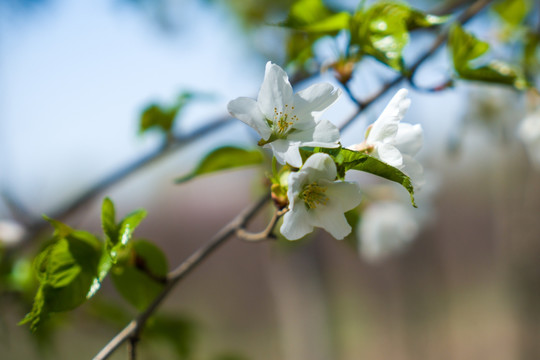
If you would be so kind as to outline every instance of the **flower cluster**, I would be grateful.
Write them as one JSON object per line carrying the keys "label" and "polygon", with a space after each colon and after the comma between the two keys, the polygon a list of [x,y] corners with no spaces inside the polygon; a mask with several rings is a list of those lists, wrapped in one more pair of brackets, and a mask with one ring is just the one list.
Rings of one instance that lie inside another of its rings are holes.
{"label": "flower cluster", "polygon": [[[281,234],[290,240],[298,239],[313,231],[315,227],[323,228],[337,239],[342,239],[352,231],[344,213],[357,207],[361,200],[360,188],[357,183],[339,180],[336,160],[325,149],[341,149],[339,129],[329,121],[321,118],[322,112],[335,102],[342,92],[329,83],[316,84],[294,94],[285,70],[268,61],[264,78],[257,100],[241,97],[229,102],[228,111],[234,116],[251,127],[261,136],[260,145],[271,149],[275,158],[283,166],[281,174],[274,174],[276,181],[273,187],[273,195],[280,198],[280,206],[288,206],[288,212],[284,215]],[[352,150],[368,154],[399,169],[405,169],[415,184],[420,184],[422,169],[420,165],[413,157],[418,151],[422,142],[422,130],[419,125],[399,124],[410,104],[406,90],[402,89],[395,96],[379,118],[371,127],[363,143],[353,146]],[[303,160],[301,148],[312,150],[303,153],[310,155]]]}

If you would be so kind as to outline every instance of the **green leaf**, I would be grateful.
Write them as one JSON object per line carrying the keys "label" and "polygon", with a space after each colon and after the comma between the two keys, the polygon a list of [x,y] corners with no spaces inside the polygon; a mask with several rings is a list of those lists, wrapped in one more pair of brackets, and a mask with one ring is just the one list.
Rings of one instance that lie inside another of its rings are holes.
{"label": "green leaf", "polygon": [[155,298],[162,290],[165,285],[168,269],[167,260],[164,254],[156,245],[144,240],[140,240],[131,243],[124,251],[128,254],[120,259],[113,268],[111,272],[111,277],[116,288],[125,299],[139,310],[145,309]]}
{"label": "green leaf", "polygon": [[319,32],[332,35],[343,29],[349,28],[350,14],[346,12],[335,13],[326,7],[322,1],[323,0],[299,0],[292,5],[288,16],[286,20],[279,25],[307,32]]}
{"label": "green leaf", "polygon": [[157,129],[167,134],[171,132],[174,123],[179,113],[183,108],[194,96],[194,94],[190,92],[182,92],[174,103],[168,106],[166,106],[154,103],[149,105],[144,109],[140,119],[140,125],[139,130],[141,134],[151,129]]}
{"label": "green leaf", "polygon": [[526,87],[527,83],[523,76],[517,69],[502,61],[497,60],[493,60],[481,65],[475,65],[481,56],[486,54],[489,49],[489,44],[476,38],[475,36],[467,32],[459,24],[454,24],[450,30],[449,39],[449,44],[452,55],[455,70],[458,76],[463,79],[481,81],[509,85],[522,89]]}
{"label": "green leaf", "polygon": [[30,323],[31,330],[35,331],[42,322],[48,317],[49,313],[71,310],[80,305],[93,295],[92,287],[97,277],[97,268],[101,254],[100,241],[90,234],[82,231],[74,231],[66,237],[56,239],[38,254],[34,262],[34,266],[40,286],[35,297],[31,312],[19,324]]}
{"label": "green leaf", "polygon": [[53,236],[58,237],[64,237],[68,235],[72,232],[73,232],[73,229],[67,225],[57,220],[47,217],[49,216],[43,215],[43,218],[53,226],[55,230]]}
{"label": "green leaf", "polygon": [[189,174],[180,178],[176,179],[175,183],[181,183],[202,175],[208,174],[224,170],[253,165],[258,165],[263,163],[264,159],[263,155],[259,149],[247,149],[230,146],[225,146],[216,149],[206,155],[195,169]]}
{"label": "green leaf", "polygon": [[523,21],[530,10],[531,6],[531,2],[528,0],[503,0],[496,3],[492,8],[510,28],[515,28],[519,26]]}
{"label": "green leaf", "polygon": [[409,40],[409,31],[421,27],[427,27],[444,23],[449,17],[442,17],[426,14],[418,10],[411,9],[407,4],[387,1],[382,1],[374,4],[366,10],[361,9],[355,13],[351,20],[351,45],[359,45],[361,54],[370,55],[385,64],[398,71],[404,71],[403,65],[402,52]]}
{"label": "green leaf", "polygon": [[[140,223],[146,216],[147,212],[141,209],[128,214],[119,224],[116,224],[114,203],[109,198],[105,198],[102,207],[102,227],[106,237],[106,251],[110,256],[114,264],[116,261],[118,252],[124,247],[132,237],[133,233]],[[108,265],[106,261],[102,259],[101,263],[102,265],[101,272],[105,271]]]}

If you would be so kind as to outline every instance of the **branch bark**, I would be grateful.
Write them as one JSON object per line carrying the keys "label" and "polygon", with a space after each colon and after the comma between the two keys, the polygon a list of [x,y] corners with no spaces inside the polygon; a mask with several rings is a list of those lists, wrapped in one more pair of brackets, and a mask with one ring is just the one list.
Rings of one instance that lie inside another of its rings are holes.
{"label": "branch bark", "polygon": [[226,225],[205,245],[200,248],[191,255],[182,263],[168,274],[167,279],[167,283],[162,291],[147,308],[134,319],[107,344],[94,358],[94,360],[101,360],[106,359],[121,345],[128,340],[133,338],[138,339],[139,334],[149,318],[153,315],[161,304],[167,297],[171,291],[178,283],[182,279],[193,270],[205,259],[227,240],[233,236],[239,229],[243,229],[244,227],[270,199],[270,195],[268,193],[253,205],[242,212]]}

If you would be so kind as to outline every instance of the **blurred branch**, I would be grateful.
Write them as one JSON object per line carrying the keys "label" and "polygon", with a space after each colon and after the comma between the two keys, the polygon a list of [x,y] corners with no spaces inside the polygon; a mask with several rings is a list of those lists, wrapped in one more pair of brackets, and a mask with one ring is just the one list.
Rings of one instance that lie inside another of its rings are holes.
{"label": "blurred branch", "polygon": [[[358,104],[358,108],[356,112],[340,126],[340,130],[345,130],[358,116],[363,111],[388,91],[406,79],[412,84],[414,84],[413,79],[416,72],[421,65],[428,59],[448,40],[449,30],[448,28],[437,37],[431,47],[413,63],[409,69],[408,75],[401,74],[392,80],[386,83],[375,93],[363,101],[356,99],[349,90],[347,92],[353,101]],[[494,0],[478,0],[473,3],[457,18],[456,23],[464,24],[470,20],[484,9],[488,5]]]}
{"label": "blurred branch", "polygon": [[139,334],[149,318],[152,316],[174,287],[189,273],[199,265],[202,261],[227,240],[245,226],[268,201],[271,195],[266,194],[253,205],[242,212],[220,230],[208,243],[197,250],[176,268],[167,275],[167,283],[162,291],[147,308],[134,319],[105,346],[94,358],[94,360],[101,360],[106,359],[121,345],[126,341],[134,338],[138,339]]}
{"label": "blurred branch", "polygon": [[[179,150],[193,142],[223,127],[231,122],[232,118],[228,117],[224,117],[215,120],[201,127],[189,134],[176,136],[166,142],[158,148],[127,165],[120,168],[108,176],[99,181],[70,202],[69,204],[57,211],[50,214],[51,218],[62,220],[75,212],[84,206],[106,189],[118,183],[134,173]],[[26,240],[31,239],[40,233],[49,224],[41,219],[37,219],[29,223]]]}

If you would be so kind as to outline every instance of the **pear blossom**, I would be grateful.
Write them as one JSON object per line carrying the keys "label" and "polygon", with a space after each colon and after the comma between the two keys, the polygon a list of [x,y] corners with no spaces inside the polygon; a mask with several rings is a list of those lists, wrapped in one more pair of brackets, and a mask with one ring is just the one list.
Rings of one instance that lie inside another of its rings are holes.
{"label": "pear blossom", "polygon": [[529,156],[531,160],[536,166],[540,168],[540,106],[537,109],[530,113],[523,119],[518,128],[517,134],[519,138],[523,141],[526,146],[527,151]]}
{"label": "pear blossom", "polygon": [[424,183],[422,166],[414,157],[418,152],[422,146],[423,140],[423,131],[420,124],[413,125],[409,123],[400,123],[411,104],[407,89],[400,89],[390,101],[379,117],[373,124],[369,126],[366,132],[365,140],[361,143],[348,148],[358,151],[364,151],[388,164],[401,170],[409,176],[415,186],[420,186]]}
{"label": "pear blossom", "polygon": [[26,231],[20,224],[12,220],[2,219],[0,222],[0,247],[7,247],[5,248],[13,247],[20,243],[25,235]]}
{"label": "pear blossom", "polygon": [[313,231],[314,227],[319,227],[324,229],[337,239],[342,239],[351,232],[351,228],[346,219],[344,213],[356,207],[361,202],[361,194],[358,184],[344,181],[335,181],[337,172],[335,163],[329,155],[322,153],[316,153],[308,158],[299,171],[290,173],[288,180],[288,189],[287,194],[289,201],[289,210],[284,216],[283,223],[280,230],[283,236],[290,240],[296,240]]}
{"label": "pear blossom", "polygon": [[419,220],[415,215],[412,208],[404,203],[397,201],[384,200],[375,202],[369,205],[363,212],[357,231],[360,255],[369,262],[376,262],[385,259],[390,255],[402,250],[418,236],[421,226]]}
{"label": "pear blossom", "polygon": [[262,138],[259,144],[271,148],[276,159],[282,164],[287,163],[298,168],[302,166],[302,161],[299,150],[300,146],[334,148],[339,146],[339,129],[328,120],[320,119],[321,113],[336,101],[342,92],[329,83],[314,84],[306,89],[293,94],[292,87],[284,70],[275,64],[267,62],[264,79],[259,92],[257,100],[245,97],[240,97],[229,102],[228,109],[230,114],[253,128]]}

